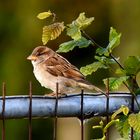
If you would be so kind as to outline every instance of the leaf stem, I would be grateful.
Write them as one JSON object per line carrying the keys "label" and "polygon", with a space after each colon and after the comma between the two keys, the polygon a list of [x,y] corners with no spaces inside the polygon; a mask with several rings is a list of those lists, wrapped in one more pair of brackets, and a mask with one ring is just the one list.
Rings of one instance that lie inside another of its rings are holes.
{"label": "leaf stem", "polygon": [[119,61],[117,61],[115,57],[114,58],[113,54],[110,53],[110,57],[117,63],[122,70],[124,70],[123,66],[121,65]]}

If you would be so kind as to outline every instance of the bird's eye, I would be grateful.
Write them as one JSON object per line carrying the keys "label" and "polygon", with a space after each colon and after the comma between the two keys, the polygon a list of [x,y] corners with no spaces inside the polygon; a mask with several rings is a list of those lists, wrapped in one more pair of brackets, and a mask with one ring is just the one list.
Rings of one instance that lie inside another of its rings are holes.
{"label": "bird's eye", "polygon": [[38,52],[37,55],[38,56],[45,54],[47,52]]}

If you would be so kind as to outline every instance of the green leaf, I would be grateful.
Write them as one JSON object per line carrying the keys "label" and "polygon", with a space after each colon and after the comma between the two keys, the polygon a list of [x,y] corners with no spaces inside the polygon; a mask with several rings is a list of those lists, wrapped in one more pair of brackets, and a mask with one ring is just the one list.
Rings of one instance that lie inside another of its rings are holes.
{"label": "green leaf", "polygon": [[67,29],[67,35],[71,37],[72,39],[77,40],[81,38],[82,37],[81,32],[82,29],[85,28],[91,24],[91,22],[95,19],[93,17],[89,18],[86,18],[85,13],[80,13],[78,18],[72,22],[73,23],[66,25],[68,26]]}
{"label": "green leaf", "polygon": [[96,50],[96,54],[102,55],[106,53],[104,52],[107,52],[106,48],[99,48]]}
{"label": "green leaf", "polygon": [[94,72],[96,72],[99,68],[103,68],[106,69],[107,67],[103,64],[100,62],[95,62],[93,63],[80,68],[81,73],[83,73],[83,75],[88,76],[86,75],[90,75]]}
{"label": "green leaf", "polygon": [[85,16],[85,12],[81,13],[80,13],[78,18],[76,19],[75,24],[81,29],[85,28],[91,24],[94,19],[94,17],[88,18]]}
{"label": "green leaf", "polygon": [[[112,90],[116,90],[120,87],[122,83],[126,81],[129,77],[130,76],[121,76],[123,77],[115,78],[116,77],[109,78],[109,89]],[[105,79],[103,80],[105,85],[107,86],[107,79]]]}
{"label": "green leaf", "polygon": [[73,23],[68,25],[67,31],[67,35],[71,37],[72,39],[77,40],[81,38],[81,32],[78,26],[73,22]]}
{"label": "green leaf", "polygon": [[129,138],[130,126],[128,122],[128,119],[126,119],[123,124],[122,132],[123,134],[124,139],[125,138]]}
{"label": "green leaf", "polygon": [[[114,59],[103,56],[95,56],[95,59],[106,65],[115,64],[116,64],[116,61]],[[116,60],[119,60],[119,58],[116,58]]]}
{"label": "green leaf", "polygon": [[115,31],[117,30],[112,27],[110,27],[109,40],[109,42],[113,40],[117,35],[118,37],[118,33]]}
{"label": "green leaf", "polygon": [[71,51],[76,47],[82,48],[87,47],[91,44],[91,41],[86,39],[86,38],[83,37],[78,40],[74,40],[63,43],[60,45],[58,50],[56,51],[59,52],[64,52],[65,53]]}
{"label": "green leaf", "polygon": [[96,51],[97,54],[102,55],[109,56],[110,54],[111,52],[112,54],[113,49],[119,45],[120,43],[120,41],[121,33],[117,33],[115,29],[112,27],[110,28],[109,39],[109,43],[107,47],[105,48],[98,48]]}
{"label": "green leaf", "polygon": [[50,10],[47,12],[43,12],[38,14],[37,17],[37,18],[42,20],[43,19],[50,17],[52,14]]}
{"label": "green leaf", "polygon": [[60,53],[65,53],[73,50],[76,46],[76,44],[74,40],[66,42],[65,42],[61,44],[60,43],[59,49],[55,52],[60,52],[58,53],[62,52]]}
{"label": "green leaf", "polygon": [[52,24],[48,26],[44,26],[43,28],[42,39],[43,45],[46,45],[49,40],[53,40],[57,38],[61,33],[64,29],[65,27],[63,22],[59,23],[61,22],[57,22],[57,23]]}
{"label": "green leaf", "polygon": [[136,114],[130,114],[128,120],[128,121],[130,125],[136,132],[140,133],[140,113]]}
{"label": "green leaf", "polygon": [[120,120],[116,125],[116,127],[120,134],[123,138],[128,140],[129,139],[130,127],[129,123],[128,122],[128,116],[125,116],[121,115],[120,117],[119,115],[119,120]]}
{"label": "green leaf", "polygon": [[140,140],[140,133],[136,132],[134,132],[134,140]]}
{"label": "green leaf", "polygon": [[79,48],[85,48],[89,46],[89,45],[93,43],[91,41],[86,39],[87,38],[82,37],[78,40],[77,41],[77,46],[79,46]]}
{"label": "green leaf", "polygon": [[121,69],[123,68],[120,68],[116,69],[115,73],[119,75],[125,75],[125,70]]}
{"label": "green leaf", "polygon": [[120,44],[120,41],[121,33],[117,33],[115,29],[112,27],[110,29],[109,39],[109,43],[107,47],[108,52],[111,53],[114,48]]}
{"label": "green leaf", "polygon": [[138,88],[135,92],[136,95],[139,95],[140,93],[140,88]]}
{"label": "green leaf", "polygon": [[125,61],[124,64],[124,68],[127,76],[128,75],[137,75],[140,71],[140,57],[138,56],[129,56]]}

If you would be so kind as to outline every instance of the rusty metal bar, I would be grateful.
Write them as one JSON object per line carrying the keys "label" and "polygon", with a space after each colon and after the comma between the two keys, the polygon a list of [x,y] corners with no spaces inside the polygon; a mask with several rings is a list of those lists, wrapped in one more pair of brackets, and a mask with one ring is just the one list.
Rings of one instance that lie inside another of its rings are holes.
{"label": "rusty metal bar", "polygon": [[[107,89],[106,96],[107,94],[106,98],[107,102],[106,100],[106,112],[107,114],[106,119],[106,123],[110,122],[109,121],[109,112],[108,114],[109,110],[109,91],[110,93],[109,84],[109,77],[107,80]],[[109,140],[109,127],[106,134],[106,140]]]}
{"label": "rusty metal bar", "polygon": [[[28,118],[29,116],[29,111],[30,97],[28,96],[6,96],[5,99],[5,108],[4,115],[5,119]],[[106,97],[103,95],[91,95],[91,93],[84,93],[84,100],[83,102],[84,108],[83,110],[84,118],[90,118],[94,116],[103,116],[107,115],[106,108]],[[57,117],[79,117],[81,113],[81,94],[72,94],[70,95],[65,96],[67,97],[62,97],[58,99],[59,102],[57,110]],[[55,117],[55,113],[56,97],[36,96],[32,96],[32,117]],[[128,106],[131,111],[132,107],[132,94],[127,93],[123,93],[119,92],[121,93],[110,93],[109,96],[109,107],[108,114],[112,113],[116,110],[122,105],[124,105]],[[4,97],[0,97],[0,118],[3,118],[2,114],[3,98]],[[134,102],[134,112],[138,112],[139,110],[135,101]],[[136,97],[139,104],[140,104],[140,95]]]}
{"label": "rusty metal bar", "polygon": [[57,129],[58,119],[57,115],[58,107],[58,87],[59,89],[58,85],[59,86],[57,82],[56,84],[56,91],[55,104],[55,112],[54,125],[54,131],[53,140],[56,140],[57,138]]}
{"label": "rusty metal bar", "polygon": [[[131,107],[131,111],[134,112],[134,95],[132,95],[132,100]],[[134,140],[134,131],[132,127],[131,128],[131,140]]]}
{"label": "rusty metal bar", "polygon": [[32,140],[32,82],[30,82],[29,85],[29,102],[30,100],[29,105],[29,140]]}
{"label": "rusty metal bar", "polygon": [[2,105],[2,116],[1,114],[2,118],[2,140],[5,140],[5,100],[6,90],[6,86],[4,82],[3,81],[2,88],[2,102],[3,100]]}
{"label": "rusty metal bar", "polygon": [[84,116],[83,111],[84,107],[83,109],[84,105],[84,90],[82,88],[81,93],[81,113],[80,117],[81,125],[81,140],[84,140]]}

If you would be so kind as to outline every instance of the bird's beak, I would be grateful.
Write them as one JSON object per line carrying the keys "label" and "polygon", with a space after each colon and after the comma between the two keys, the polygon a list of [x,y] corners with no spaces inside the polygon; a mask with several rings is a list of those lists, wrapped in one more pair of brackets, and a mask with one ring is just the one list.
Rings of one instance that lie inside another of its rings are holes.
{"label": "bird's beak", "polygon": [[27,57],[27,59],[33,61],[37,60],[37,57],[32,55],[31,55]]}

